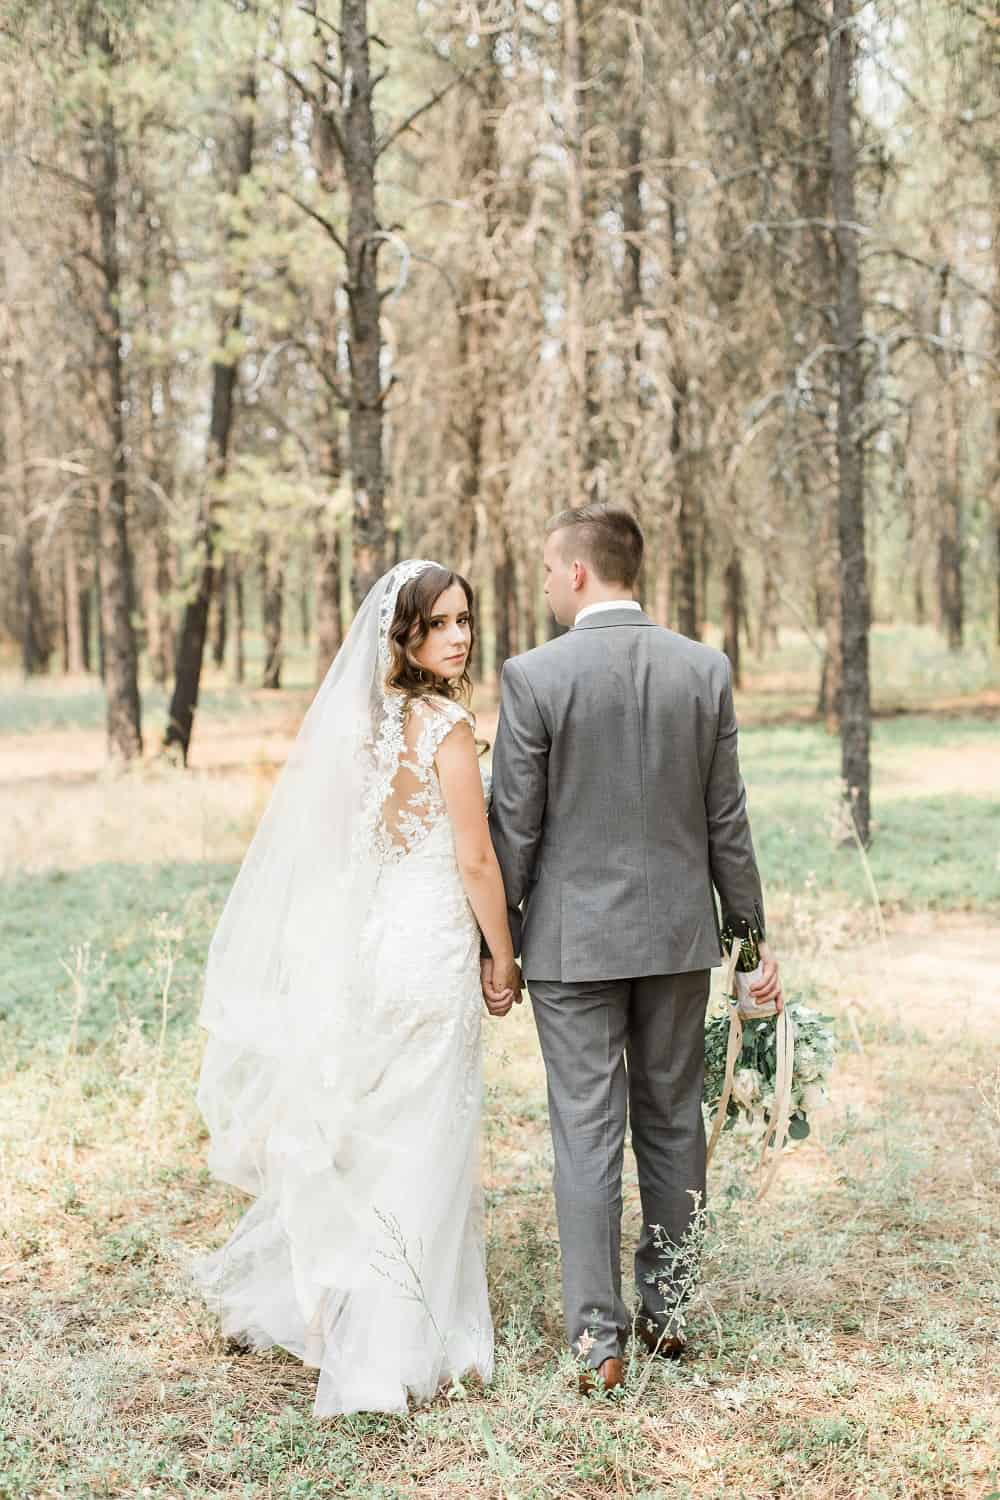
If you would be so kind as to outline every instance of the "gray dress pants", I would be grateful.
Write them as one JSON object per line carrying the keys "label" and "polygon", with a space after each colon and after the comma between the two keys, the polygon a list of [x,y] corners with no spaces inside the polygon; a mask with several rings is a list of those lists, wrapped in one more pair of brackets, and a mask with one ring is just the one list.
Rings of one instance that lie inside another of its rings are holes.
{"label": "gray dress pants", "polygon": [[554,1185],[560,1242],[564,1313],[568,1339],[575,1350],[585,1330],[586,1362],[596,1367],[607,1357],[620,1357],[631,1319],[621,1295],[621,1183],[626,1120],[630,1114],[632,1142],[637,1161],[643,1225],[635,1256],[635,1273],[642,1314],[662,1330],[675,1299],[669,1263],[655,1243],[653,1226],[661,1226],[670,1245],[681,1245],[694,1212],[693,1189],[705,1200],[705,1138],[701,1108],[704,1064],[704,1020],[709,991],[709,970],[678,974],[592,982],[527,981],[547,1075],[549,1113],[554,1149]]}

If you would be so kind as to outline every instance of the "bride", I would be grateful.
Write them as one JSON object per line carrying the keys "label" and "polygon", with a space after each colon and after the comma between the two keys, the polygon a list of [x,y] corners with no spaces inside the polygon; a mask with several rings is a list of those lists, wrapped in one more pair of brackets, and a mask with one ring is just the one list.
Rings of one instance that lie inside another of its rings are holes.
{"label": "bride", "polygon": [[[432,562],[407,561],[394,568],[372,588],[312,704],[235,882],[210,947],[201,1020],[209,1033],[197,1098],[210,1132],[209,1166],[215,1175],[256,1198],[221,1250],[195,1263],[194,1273],[227,1333],[258,1349],[278,1344],[320,1371],[314,1412],[322,1416],[359,1410],[401,1412],[469,1371],[492,1378],[493,1340],[485,1276],[479,1158],[480,1076],[480,929],[500,972],[516,976],[502,882],[489,837],[471,713],[464,705],[474,628],[472,588],[458,575]],[[516,998],[510,986],[487,1006],[502,1015]]]}

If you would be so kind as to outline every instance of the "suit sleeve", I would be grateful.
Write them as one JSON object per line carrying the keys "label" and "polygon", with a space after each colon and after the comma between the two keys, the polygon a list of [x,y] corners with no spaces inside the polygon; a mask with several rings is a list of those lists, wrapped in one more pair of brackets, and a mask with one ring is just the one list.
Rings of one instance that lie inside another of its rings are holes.
{"label": "suit sleeve", "polygon": [[737,743],[738,737],[729,660],[723,656],[724,678],[719,703],[717,735],[705,791],[711,877],[720,899],[724,926],[731,920],[745,919],[756,926],[761,937],[765,936],[765,918],[762,890],[747,812],[745,788],[739,765]]}
{"label": "suit sleeve", "polygon": [[542,835],[547,792],[549,736],[526,676],[513,658],[505,663],[501,677],[500,710],[493,760],[493,789],[489,825],[503,879],[515,954],[520,954],[522,918],[521,906],[529,891]]}

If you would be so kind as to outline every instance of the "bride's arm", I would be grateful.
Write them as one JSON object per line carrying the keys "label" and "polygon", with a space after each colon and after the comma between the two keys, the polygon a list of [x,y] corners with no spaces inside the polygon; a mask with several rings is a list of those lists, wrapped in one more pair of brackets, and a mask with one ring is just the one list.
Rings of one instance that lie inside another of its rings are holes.
{"label": "bride's arm", "polygon": [[513,967],[514,956],[502,878],[490,836],[475,743],[471,727],[463,722],[456,725],[443,740],[436,753],[436,762],[443,798],[453,827],[458,865],[466,893],[495,963],[502,969]]}

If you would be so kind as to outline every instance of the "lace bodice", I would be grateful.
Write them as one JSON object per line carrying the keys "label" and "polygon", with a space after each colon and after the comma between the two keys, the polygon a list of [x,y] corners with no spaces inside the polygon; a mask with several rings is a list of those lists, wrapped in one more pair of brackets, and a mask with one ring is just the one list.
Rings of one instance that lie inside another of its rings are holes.
{"label": "lace bodice", "polygon": [[447,825],[447,816],[435,765],[435,756],[446,736],[462,721],[474,727],[474,718],[462,705],[440,696],[392,704],[383,725],[375,755],[379,771],[372,794],[369,836],[378,858],[385,863],[394,862],[414,852],[436,828]]}

